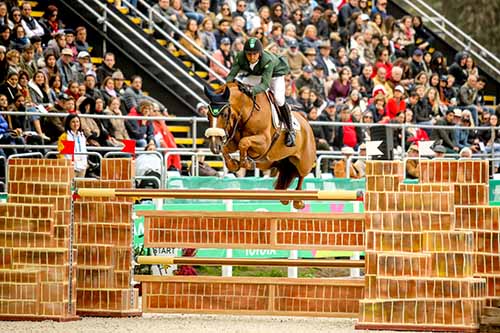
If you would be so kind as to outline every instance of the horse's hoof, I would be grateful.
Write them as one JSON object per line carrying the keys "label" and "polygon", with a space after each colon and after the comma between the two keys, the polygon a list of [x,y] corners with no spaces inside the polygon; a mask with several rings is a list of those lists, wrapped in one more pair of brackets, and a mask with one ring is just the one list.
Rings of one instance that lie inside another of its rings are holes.
{"label": "horse's hoof", "polygon": [[304,201],[300,200],[301,201],[293,201],[293,207],[298,210],[304,209],[305,205]]}
{"label": "horse's hoof", "polygon": [[227,161],[226,164],[227,167],[230,172],[237,172],[240,168],[238,161],[234,160],[229,160],[231,161]]}
{"label": "horse's hoof", "polygon": [[289,200],[281,200],[280,202],[284,205],[288,205],[289,204]]}

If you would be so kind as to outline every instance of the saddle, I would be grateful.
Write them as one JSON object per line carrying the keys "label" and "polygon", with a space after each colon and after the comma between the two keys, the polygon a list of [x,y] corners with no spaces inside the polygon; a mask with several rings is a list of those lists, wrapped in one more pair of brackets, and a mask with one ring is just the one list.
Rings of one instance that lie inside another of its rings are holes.
{"label": "saddle", "polygon": [[[285,131],[286,129],[278,104],[277,104],[273,93],[269,88],[266,92],[266,95],[270,103],[272,112],[271,111],[272,117],[273,127],[276,129],[281,129],[281,131]],[[293,128],[297,131],[300,130],[300,124],[295,117],[293,113],[292,114],[292,124]]]}

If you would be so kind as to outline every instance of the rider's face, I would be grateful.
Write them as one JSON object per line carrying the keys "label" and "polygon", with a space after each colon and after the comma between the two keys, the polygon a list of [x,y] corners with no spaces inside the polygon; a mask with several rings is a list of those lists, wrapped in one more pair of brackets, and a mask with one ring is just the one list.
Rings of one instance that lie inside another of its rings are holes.
{"label": "rider's face", "polygon": [[259,59],[260,55],[258,52],[253,52],[249,53],[246,53],[247,60],[252,64],[256,63]]}

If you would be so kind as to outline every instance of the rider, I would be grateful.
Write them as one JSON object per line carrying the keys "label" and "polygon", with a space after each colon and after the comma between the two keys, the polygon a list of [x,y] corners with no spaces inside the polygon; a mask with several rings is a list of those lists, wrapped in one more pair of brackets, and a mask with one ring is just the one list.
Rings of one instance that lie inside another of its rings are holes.
{"label": "rider", "polygon": [[236,55],[235,61],[227,78],[227,82],[233,82],[238,74],[243,73],[247,76],[253,76],[260,77],[260,83],[254,86],[251,91],[253,96],[265,91],[270,88],[279,107],[281,117],[285,124],[287,129],[285,140],[285,145],[291,147],[295,145],[295,132],[292,126],[292,121],[290,109],[285,102],[285,75],[290,72],[289,66],[285,59],[278,57],[267,51],[264,51],[262,43],[256,38],[249,38],[244,45],[244,50]]}

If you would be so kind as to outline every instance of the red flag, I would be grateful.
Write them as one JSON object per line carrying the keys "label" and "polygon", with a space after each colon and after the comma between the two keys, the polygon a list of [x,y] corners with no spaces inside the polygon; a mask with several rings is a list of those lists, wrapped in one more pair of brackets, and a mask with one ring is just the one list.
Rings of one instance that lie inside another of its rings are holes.
{"label": "red flag", "polygon": [[74,155],[75,147],[75,141],[63,140],[62,141],[63,146],[60,152],[62,154],[67,154]]}
{"label": "red flag", "polygon": [[124,146],[121,151],[121,152],[130,153],[135,155],[136,143],[136,141],[134,140],[122,140],[122,142],[124,145]]}

